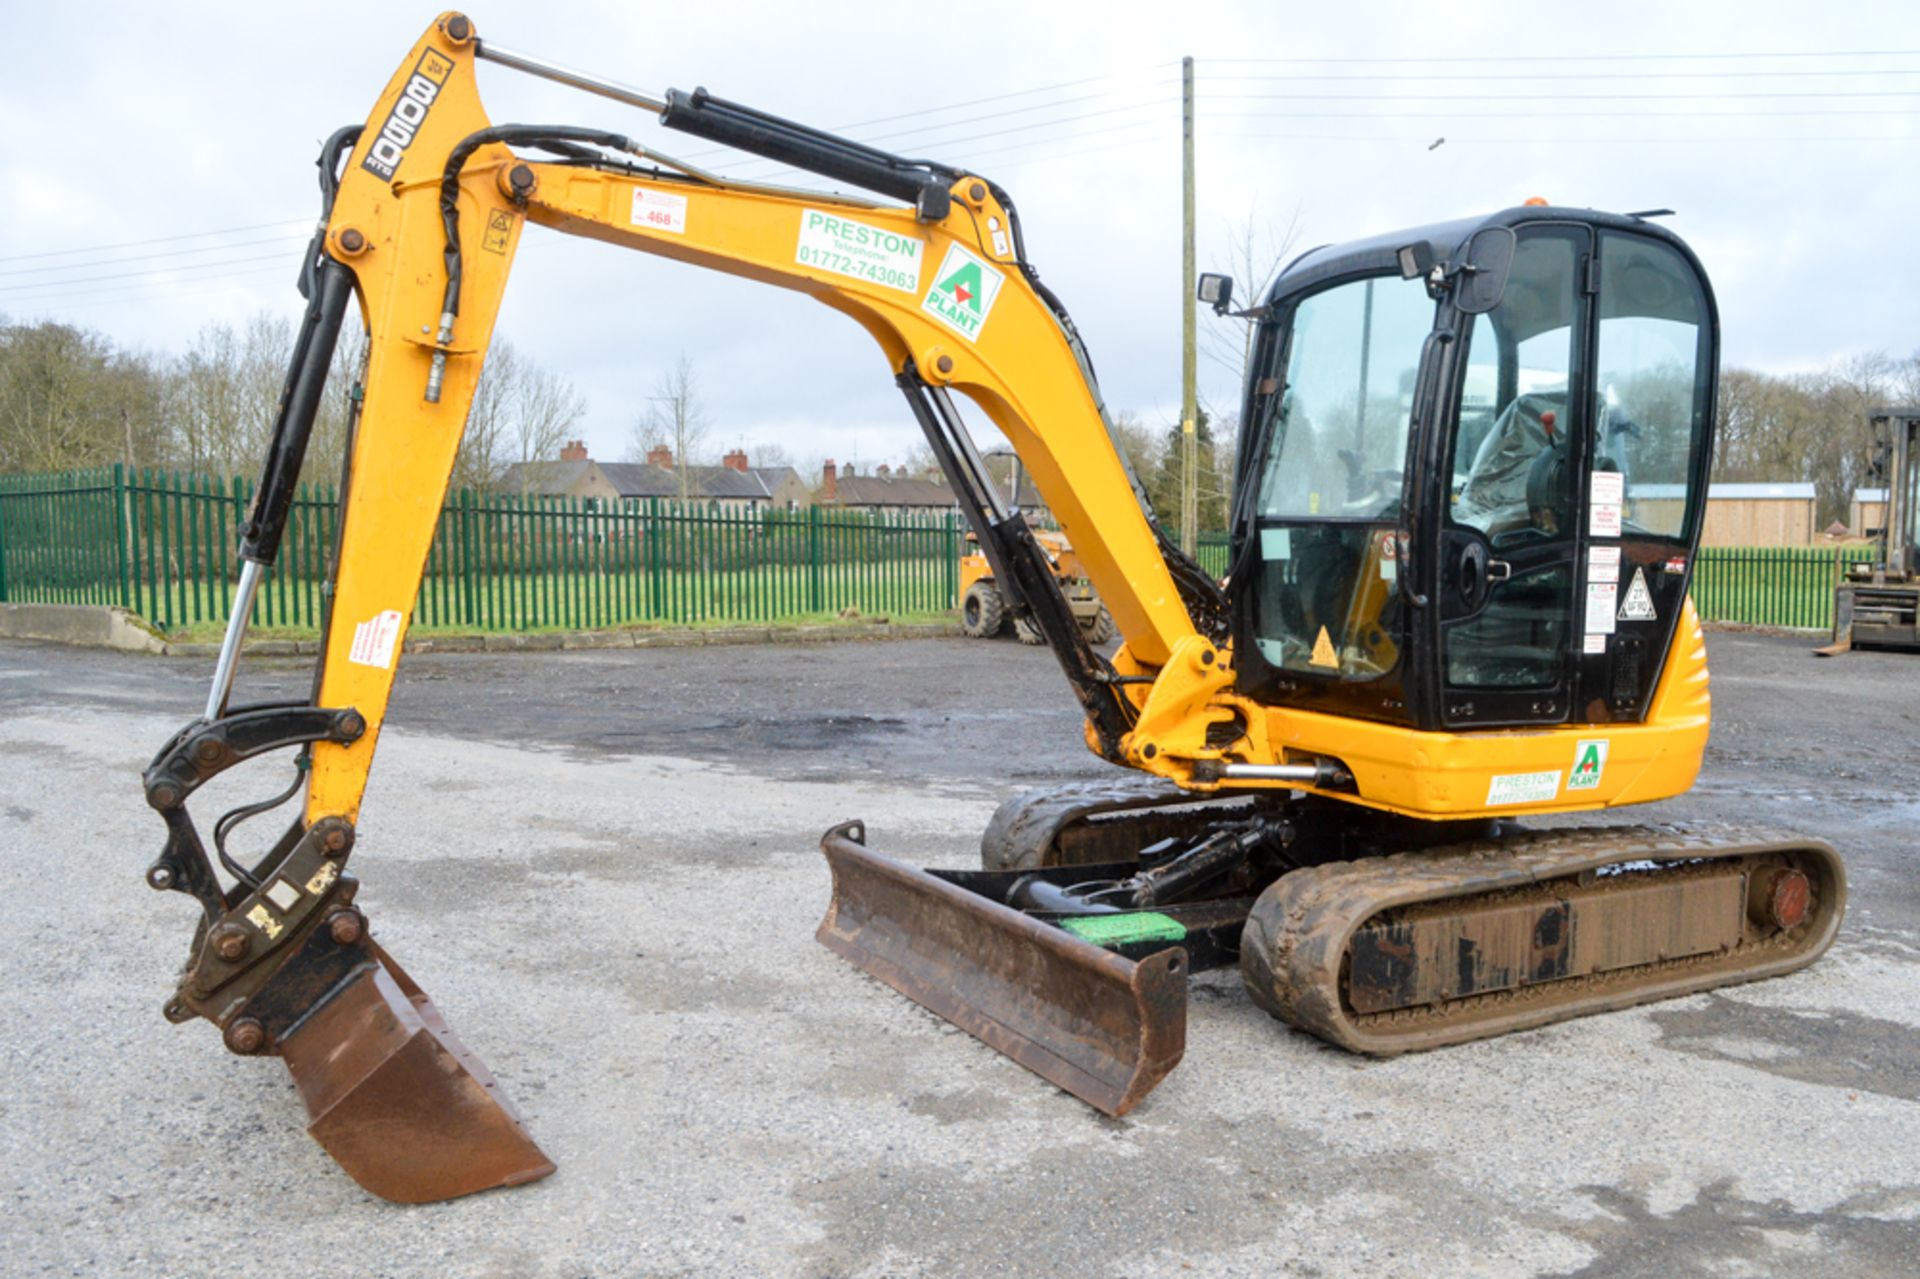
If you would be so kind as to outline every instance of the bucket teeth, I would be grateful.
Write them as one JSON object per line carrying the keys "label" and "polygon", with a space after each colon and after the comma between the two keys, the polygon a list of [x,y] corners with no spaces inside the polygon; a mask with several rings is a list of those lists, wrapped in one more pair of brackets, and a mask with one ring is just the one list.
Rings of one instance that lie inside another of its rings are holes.
{"label": "bucket teeth", "polygon": [[449,1029],[429,997],[377,946],[370,947],[378,963],[362,968],[278,1046],[310,1114],[309,1132],[356,1182],[377,1196],[400,1203],[432,1202],[537,1180],[555,1168],[526,1132],[490,1072]]}
{"label": "bucket teeth", "polygon": [[1134,962],[961,887],[874,853],[856,841],[857,823],[830,830],[821,844],[833,874],[833,898],[816,938],[852,964],[1109,1116],[1126,1114],[1178,1064],[1185,1048],[1187,952],[1172,948]]}

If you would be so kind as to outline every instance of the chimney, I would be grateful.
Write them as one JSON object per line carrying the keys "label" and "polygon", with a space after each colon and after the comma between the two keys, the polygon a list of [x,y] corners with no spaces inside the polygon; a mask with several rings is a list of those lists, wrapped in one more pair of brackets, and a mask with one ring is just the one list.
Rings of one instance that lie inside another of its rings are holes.
{"label": "chimney", "polygon": [[743,473],[747,472],[748,468],[747,456],[744,450],[736,449],[725,454],[722,460],[723,467],[732,470]]}
{"label": "chimney", "polygon": [[823,462],[820,495],[822,501],[830,503],[837,501],[837,473],[836,464],[831,458]]}
{"label": "chimney", "polygon": [[583,441],[576,439],[567,442],[560,451],[560,460],[567,461],[587,461],[589,456],[588,451]]}
{"label": "chimney", "polygon": [[885,464],[880,464],[875,473],[877,477],[884,480],[890,478],[891,474],[891,470],[889,466]]}
{"label": "chimney", "polygon": [[646,461],[650,465],[670,469],[673,465],[673,457],[671,449],[664,445],[656,445],[648,452]]}

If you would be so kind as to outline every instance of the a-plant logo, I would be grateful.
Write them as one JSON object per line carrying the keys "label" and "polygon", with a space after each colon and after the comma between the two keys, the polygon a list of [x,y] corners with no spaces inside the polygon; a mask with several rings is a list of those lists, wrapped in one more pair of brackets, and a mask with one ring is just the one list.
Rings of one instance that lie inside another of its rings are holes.
{"label": "a-plant logo", "polygon": [[1603,739],[1579,741],[1576,746],[1574,765],[1567,782],[1568,791],[1596,789],[1601,783],[1610,741]]}
{"label": "a-plant logo", "polygon": [[1004,280],[1003,275],[993,265],[955,243],[949,247],[921,308],[970,341],[977,338],[990,313]]}

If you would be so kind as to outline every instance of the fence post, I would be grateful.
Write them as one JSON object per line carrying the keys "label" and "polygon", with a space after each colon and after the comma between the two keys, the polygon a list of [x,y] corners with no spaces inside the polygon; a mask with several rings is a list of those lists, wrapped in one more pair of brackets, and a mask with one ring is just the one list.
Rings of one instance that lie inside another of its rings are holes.
{"label": "fence post", "polygon": [[960,526],[960,515],[954,511],[947,511],[945,518],[946,527],[945,554],[947,585],[947,607],[958,608],[960,603],[958,596],[959,563],[964,547],[964,540]]}
{"label": "fence post", "polygon": [[809,581],[808,612],[816,614],[824,611],[823,592],[823,568],[821,508],[816,505],[808,507],[808,547]]}
{"label": "fence post", "polygon": [[[131,607],[127,590],[127,469],[120,463],[113,463],[113,567],[119,571],[121,608]],[[0,593],[0,599],[4,599],[4,593]]]}
{"label": "fence post", "polygon": [[663,616],[663,589],[661,531],[659,516],[659,498],[650,496],[647,500],[644,531],[648,586],[648,615],[651,620],[660,620]]}
{"label": "fence post", "polygon": [[462,567],[463,597],[462,620],[465,626],[475,625],[475,600],[476,584],[473,558],[474,541],[472,531],[472,491],[463,487],[459,492],[457,499],[458,519],[458,544]]}
{"label": "fence post", "polygon": [[7,504],[0,500],[0,603],[8,600],[6,565],[6,549],[7,543],[5,531],[5,513]]}

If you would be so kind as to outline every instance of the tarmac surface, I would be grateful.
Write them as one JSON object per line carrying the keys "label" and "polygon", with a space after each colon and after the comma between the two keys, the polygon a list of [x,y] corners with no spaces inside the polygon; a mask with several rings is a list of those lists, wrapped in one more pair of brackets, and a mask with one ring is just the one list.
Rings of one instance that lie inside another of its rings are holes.
{"label": "tarmac surface", "polygon": [[[1864,653],[1818,662],[1799,638],[1712,635],[1716,725],[1702,782],[1687,798],[1633,815],[1773,824],[1830,838],[1849,861],[1853,904],[1834,950],[1799,975],[1382,1063],[1354,1058],[1284,1029],[1251,1004],[1231,969],[1196,979],[1185,1063],[1130,1117],[1107,1120],[843,963],[812,941],[829,889],[817,839],[834,822],[863,817],[873,847],[919,864],[969,866],[993,806],[1019,788],[1108,772],[1081,748],[1077,712],[1048,653],[972,641],[416,656],[404,665],[352,861],[374,929],[497,1076],[560,1171],[541,1183],[437,1206],[396,1208],[361,1192],[303,1132],[304,1113],[279,1062],[232,1057],[206,1023],[171,1027],[159,1015],[194,929],[190,902],[143,886],[163,828],[139,796],[140,767],[202,704],[210,663],[0,641],[0,845],[16,888],[0,897],[0,1274],[619,1277],[627,1275],[1271,1275],[1888,1276],[1920,1273],[1920,658]],[[192,803],[203,832],[226,806],[276,792],[290,775],[279,759],[234,770]],[[242,670],[242,699],[304,691],[306,662],[257,660]],[[278,831],[271,817],[235,840],[246,851]]]}

